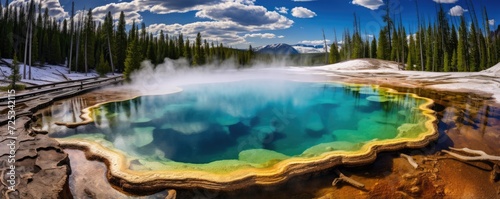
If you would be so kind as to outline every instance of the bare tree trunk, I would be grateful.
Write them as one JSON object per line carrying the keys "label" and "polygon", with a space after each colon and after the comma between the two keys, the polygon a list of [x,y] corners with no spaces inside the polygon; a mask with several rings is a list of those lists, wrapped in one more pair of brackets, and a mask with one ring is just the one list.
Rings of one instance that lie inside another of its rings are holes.
{"label": "bare tree trunk", "polygon": [[73,44],[74,28],[74,0],[72,3],[72,7],[71,24],[71,33],[70,31],[71,37],[69,55],[70,55],[69,58],[68,68],[69,68],[68,72],[69,74],[71,73],[72,63],[72,54]]}
{"label": "bare tree trunk", "polygon": [[29,40],[30,38],[29,51],[29,78],[31,81],[32,77],[32,69],[31,71],[32,63],[32,50],[33,34],[33,25],[30,21],[30,35]]}
{"label": "bare tree trunk", "polygon": [[108,40],[107,38],[108,42],[108,46],[110,59],[110,64],[112,69],[112,73],[114,76],[114,69],[113,58],[111,48],[109,34],[108,35]]}
{"label": "bare tree trunk", "polygon": [[69,64],[68,62],[69,73],[68,71],[69,75],[71,73],[72,63],[72,57],[73,41],[73,33],[71,33],[71,37],[70,48]]}
{"label": "bare tree trunk", "polygon": [[80,47],[79,49],[80,41],[80,22],[81,24],[80,20],[78,23],[78,27],[77,31],[78,31],[76,35],[76,50],[75,67],[75,71],[79,70],[78,69],[79,59],[79,53]]}
{"label": "bare tree trunk", "polygon": [[[26,79],[26,67],[27,59],[28,47],[29,39],[30,27],[29,24],[26,31],[25,48],[24,56],[24,60],[23,64],[24,62],[23,75],[23,79]],[[30,20],[28,20],[28,24],[31,23]],[[29,16],[27,17],[29,18]]]}
{"label": "bare tree trunk", "polygon": [[325,57],[325,64],[328,64],[328,49],[327,45],[326,38],[324,31],[324,29],[322,29],[323,37],[324,41]]}
{"label": "bare tree trunk", "polygon": [[88,69],[87,60],[87,43],[88,35],[89,34],[85,33],[85,40],[84,49],[85,47],[84,52],[84,56],[85,72],[85,76],[87,76],[87,67]]}
{"label": "bare tree trunk", "polygon": [[419,36],[419,42],[420,50],[421,66],[421,70],[424,71],[424,61],[423,57],[422,40],[422,36],[423,32],[419,32],[423,29],[421,29],[420,18],[418,6],[418,1],[415,1],[416,4],[417,14]]}

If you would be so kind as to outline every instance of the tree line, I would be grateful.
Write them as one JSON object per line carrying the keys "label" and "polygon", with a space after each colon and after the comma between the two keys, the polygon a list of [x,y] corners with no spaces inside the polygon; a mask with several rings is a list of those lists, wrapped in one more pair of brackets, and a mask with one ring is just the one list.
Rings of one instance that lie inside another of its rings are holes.
{"label": "tree line", "polygon": [[[199,33],[191,40],[182,34],[172,35],[166,34],[162,31],[155,35],[147,31],[146,25],[133,23],[127,30],[125,14],[121,11],[117,24],[109,11],[102,22],[95,20],[91,9],[84,10],[76,17],[73,3],[70,18],[60,21],[50,16],[47,8],[43,9],[40,4],[36,4],[33,0],[22,6],[9,6],[9,0],[6,0],[4,5],[0,4],[0,57],[17,59],[25,66],[22,79],[31,79],[30,65],[58,64],[67,66],[69,71],[88,72],[95,69],[101,75],[111,72],[123,73],[127,78],[134,71],[140,68],[141,60],[149,60],[155,65],[163,63],[165,58],[176,59],[184,58],[188,61],[190,68],[207,64],[216,64],[231,59],[239,66],[248,66],[256,57],[251,45],[247,51],[229,48],[220,43],[209,42]],[[328,58],[328,63],[360,58],[374,58],[395,61],[407,70],[416,70],[441,72],[454,71],[479,71],[500,62],[500,34],[492,32],[488,23],[488,14],[486,8],[481,9],[483,22],[479,21],[471,1],[467,0],[469,7],[469,16],[462,16],[457,20],[450,20],[447,14],[441,6],[437,9],[435,20],[421,21],[418,11],[418,2],[416,1],[417,16],[419,21],[415,31],[404,26],[400,14],[399,19],[392,14],[390,6],[386,6],[383,18],[385,25],[380,30],[378,37],[369,38],[367,32],[363,34],[360,29],[360,21],[354,13],[354,31],[345,30],[342,34],[342,45],[336,40],[331,46]],[[384,0],[385,5],[391,5],[389,0]]]}
{"label": "tree line", "polygon": [[[157,35],[147,32],[146,25],[141,23],[141,29],[134,21],[127,32],[126,16],[121,11],[116,27],[112,14],[108,12],[103,22],[95,20],[91,9],[82,11],[79,15],[75,16],[74,2],[72,5],[71,18],[60,21],[50,16],[47,7],[43,11],[41,5],[32,1],[22,6],[9,6],[9,0],[6,0],[4,5],[0,5],[0,47],[0,58],[17,58],[20,62],[28,64],[28,66],[50,64],[67,66],[70,72],[77,71],[86,73],[93,69],[102,75],[111,72],[123,73],[127,79],[133,71],[140,68],[140,63],[144,60],[149,60],[156,65],[163,63],[165,58],[176,59],[182,58],[186,59],[191,67],[218,63],[231,59],[239,66],[246,66],[250,64],[253,54],[252,46],[247,50],[240,50],[226,47],[221,43],[208,42],[200,33],[191,41],[182,34],[172,35],[167,34],[162,31]],[[31,79],[31,68],[29,68],[21,75],[25,79]]]}
{"label": "tree line", "polygon": [[[351,59],[364,58],[374,58],[395,61],[407,70],[415,70],[441,72],[472,72],[484,70],[500,62],[500,36],[499,31],[491,31],[486,6],[481,11],[484,22],[479,21],[472,2],[468,0],[469,10],[469,17],[462,15],[458,21],[449,19],[442,6],[437,9],[435,21],[426,23],[421,21],[418,9],[418,2],[415,1],[419,23],[416,30],[406,30],[400,15],[398,19],[391,14],[391,8],[386,6],[383,18],[385,26],[381,28],[378,38],[369,38],[365,32],[365,39],[362,36],[356,14],[354,14],[354,27],[352,35],[347,29],[343,34],[343,42],[341,48],[336,40],[332,45],[329,54],[329,63],[334,63]],[[390,5],[389,0],[384,0],[385,5]]]}

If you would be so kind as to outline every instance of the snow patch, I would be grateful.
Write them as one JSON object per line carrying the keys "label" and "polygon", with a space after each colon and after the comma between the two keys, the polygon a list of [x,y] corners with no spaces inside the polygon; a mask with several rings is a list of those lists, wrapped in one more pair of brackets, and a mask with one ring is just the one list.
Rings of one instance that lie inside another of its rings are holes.
{"label": "snow patch", "polygon": [[345,70],[343,71],[362,70],[399,70],[398,65],[391,62],[386,61],[376,60],[356,59],[358,60],[352,60],[338,63],[334,64],[316,67],[312,67],[312,68],[325,70],[330,71],[340,71]]}
{"label": "snow patch", "polygon": [[500,76],[500,63],[497,64],[488,69],[481,71],[481,73],[485,73],[492,74],[496,76]]}
{"label": "snow patch", "polygon": [[[87,74],[83,73],[78,73],[72,72],[70,75],[67,67],[55,65],[46,65],[42,67],[34,66],[31,67],[32,78],[31,80],[27,79],[22,79],[21,82],[30,84],[35,85],[40,85],[71,80],[77,80],[89,78],[93,77],[97,77],[99,76],[95,71],[91,71]],[[0,80],[7,80],[7,78],[11,73],[11,68],[4,65],[0,65]],[[20,70],[20,74],[23,75],[24,69],[24,64],[20,62],[19,66]],[[26,76],[28,77],[29,70],[29,66],[26,64]],[[12,64],[12,59],[3,59],[8,63]],[[67,77],[68,79],[64,78]]]}

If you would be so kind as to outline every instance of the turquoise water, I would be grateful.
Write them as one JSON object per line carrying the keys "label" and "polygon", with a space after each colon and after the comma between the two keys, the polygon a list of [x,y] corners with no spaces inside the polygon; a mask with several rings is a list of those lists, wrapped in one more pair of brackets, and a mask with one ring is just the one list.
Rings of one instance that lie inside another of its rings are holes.
{"label": "turquoise water", "polygon": [[[251,149],[264,149],[277,152],[287,156],[303,156],[318,155],[323,152],[335,150],[358,150],[364,143],[374,140],[392,139],[401,136],[402,130],[397,129],[404,124],[417,124],[426,120],[416,107],[425,101],[405,95],[388,94],[384,91],[368,86],[350,86],[332,83],[312,83],[285,81],[247,81],[183,86],[183,92],[168,95],[144,96],[127,101],[107,103],[93,110],[94,123],[63,132],[53,133],[54,137],[67,137],[84,132],[90,134],[101,134],[117,148],[129,154],[159,160],[170,160],[187,163],[207,163],[219,160],[241,159],[245,152]],[[405,137],[418,136],[416,134],[406,134]],[[320,146],[313,150],[312,146]]]}

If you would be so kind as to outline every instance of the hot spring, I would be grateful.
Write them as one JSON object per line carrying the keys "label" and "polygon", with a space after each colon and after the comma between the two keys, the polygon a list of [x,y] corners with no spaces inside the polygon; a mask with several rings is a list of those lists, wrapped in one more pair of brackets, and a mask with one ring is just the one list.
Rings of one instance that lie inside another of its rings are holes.
{"label": "hot spring", "polygon": [[185,85],[179,91],[171,94],[142,96],[127,100],[104,103],[88,108],[89,121],[75,128],[51,128],[49,117],[45,118],[42,126],[52,137],[56,137],[63,146],[84,149],[94,156],[108,160],[112,176],[134,182],[151,182],[155,184],[158,179],[169,182],[168,186],[183,187],[170,180],[190,179],[190,183],[214,189],[218,184],[236,181],[240,184],[270,184],[283,181],[283,176],[304,173],[330,166],[360,162],[374,157],[378,151],[408,147],[422,147],[435,137],[433,112],[427,108],[433,101],[412,94],[398,93],[392,90],[368,85],[349,85],[337,83],[304,82],[269,80],[247,80],[232,82]]}

